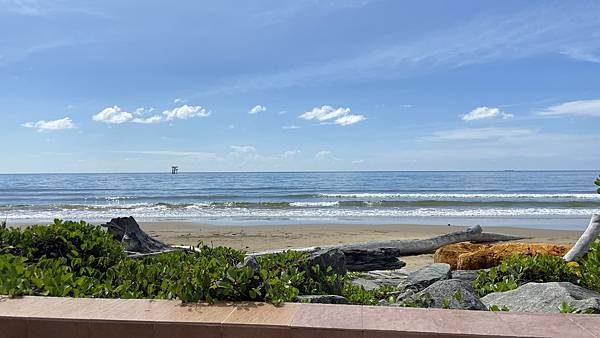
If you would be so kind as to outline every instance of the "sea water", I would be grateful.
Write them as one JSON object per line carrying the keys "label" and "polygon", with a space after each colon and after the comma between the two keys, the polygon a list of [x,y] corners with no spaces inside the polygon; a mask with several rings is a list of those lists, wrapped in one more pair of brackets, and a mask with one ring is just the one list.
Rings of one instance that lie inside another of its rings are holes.
{"label": "sea water", "polygon": [[350,223],[475,224],[570,229],[584,229],[592,213],[600,213],[600,197],[593,182],[598,173],[594,171],[532,171],[420,172],[279,172],[249,173],[244,172],[190,173],[182,172],[175,175],[168,173],[79,174],[0,174],[0,217],[17,222],[47,221],[56,218],[76,220],[103,221],[119,216],[133,216],[141,220],[189,220],[210,224]]}

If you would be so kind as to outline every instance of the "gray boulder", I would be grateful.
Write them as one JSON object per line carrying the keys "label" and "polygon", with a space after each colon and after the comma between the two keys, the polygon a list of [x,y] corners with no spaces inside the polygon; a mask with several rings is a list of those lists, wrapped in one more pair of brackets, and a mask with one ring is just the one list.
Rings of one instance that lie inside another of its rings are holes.
{"label": "gray boulder", "polygon": [[383,286],[392,286],[396,287],[407,278],[407,274],[399,271],[400,270],[377,270],[361,273],[355,277],[351,281],[354,285],[361,286],[366,290],[370,291],[371,290],[377,289]]}
{"label": "gray boulder", "polygon": [[399,287],[406,289],[411,289],[419,291],[429,286],[438,281],[445,280],[451,278],[451,269],[449,264],[443,263],[435,263],[419,269],[409,274],[405,280],[399,284]]}
{"label": "gray boulder", "polygon": [[328,267],[331,267],[332,269],[331,273],[334,273],[342,275],[347,273],[346,260],[344,253],[339,249],[320,249],[310,254],[309,263],[308,263],[310,267],[315,266],[319,266],[321,271],[325,272]]}
{"label": "gray boulder", "polygon": [[517,289],[505,292],[499,292],[488,294],[481,299],[484,304],[489,307],[493,305],[501,306],[506,306],[510,311],[527,312],[553,312],[558,313],[563,302],[567,304],[571,307],[583,311],[591,311],[595,313],[600,313],[600,293],[575,285],[569,282],[532,283],[532,282],[521,286]]}
{"label": "gray boulder", "polygon": [[426,307],[452,309],[475,310],[487,310],[486,305],[477,297],[473,288],[469,283],[455,279],[449,279],[436,282],[423,290],[409,297],[403,301],[413,302],[416,306]]}
{"label": "gray boulder", "polygon": [[349,304],[349,301],[344,297],[336,295],[302,295],[297,297],[300,302],[309,303],[333,304]]}
{"label": "gray boulder", "polygon": [[470,284],[477,278],[479,270],[454,270],[456,271],[452,271],[451,279],[455,279],[462,280]]}
{"label": "gray boulder", "polygon": [[359,277],[357,278],[352,279],[351,283],[358,286],[362,286],[365,290],[369,291],[377,289],[381,286],[372,280],[360,277]]}
{"label": "gray boulder", "polygon": [[245,267],[247,267],[251,269],[255,274],[259,274],[260,270],[260,265],[257,260],[256,257],[252,256],[246,256],[243,262],[238,263],[236,267],[240,268]]}
{"label": "gray boulder", "polygon": [[373,271],[367,272],[362,275],[366,279],[368,279],[380,286],[386,285],[389,286],[397,286],[404,281],[407,277],[407,273],[402,272],[399,270],[380,270],[378,271]]}

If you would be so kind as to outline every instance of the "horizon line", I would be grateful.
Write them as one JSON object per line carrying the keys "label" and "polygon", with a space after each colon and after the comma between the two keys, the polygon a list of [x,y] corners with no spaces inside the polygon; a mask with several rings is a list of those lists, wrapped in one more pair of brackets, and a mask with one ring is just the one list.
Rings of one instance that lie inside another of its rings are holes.
{"label": "horizon line", "polygon": [[[507,169],[479,170],[475,169],[471,170],[295,170],[271,171],[267,170],[251,171],[237,171],[233,170],[215,171],[179,171],[176,175],[186,174],[211,173],[339,173],[344,172],[353,173],[384,172],[550,172],[573,171],[596,171],[600,172],[600,168],[598,169]],[[121,171],[123,172],[117,171],[111,172],[108,171],[104,172],[12,172],[0,173],[0,175],[70,175],[85,174],[89,175],[98,174],[167,174],[171,175],[171,171]]]}

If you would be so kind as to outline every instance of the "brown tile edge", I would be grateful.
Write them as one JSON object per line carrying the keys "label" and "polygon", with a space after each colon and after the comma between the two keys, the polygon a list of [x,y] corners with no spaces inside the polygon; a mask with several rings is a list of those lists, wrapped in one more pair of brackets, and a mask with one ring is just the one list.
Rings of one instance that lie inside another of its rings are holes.
{"label": "brown tile edge", "polygon": [[[444,312],[455,310],[433,311],[416,310],[407,308],[396,308],[382,307],[375,312],[381,313],[382,317],[366,326],[363,322],[362,312],[368,307],[356,306],[315,306],[311,304],[294,304],[296,308],[313,311],[313,316],[308,318],[300,325],[296,325],[294,321],[277,323],[257,323],[252,321],[251,312],[247,322],[227,322],[237,305],[231,303],[231,312],[213,321],[206,322],[194,320],[193,316],[169,316],[162,318],[157,314],[147,313],[148,319],[139,319],[95,318],[92,312],[85,318],[60,317],[60,311],[54,314],[49,310],[44,311],[45,298],[37,300],[31,296],[22,306],[39,307],[34,315],[12,315],[6,311],[0,311],[0,322],[14,321],[16,326],[25,323],[27,332],[31,322],[40,321],[55,321],[59,323],[88,323],[95,326],[120,324],[127,325],[150,325],[155,332],[158,325],[189,325],[214,329],[218,326],[222,330],[228,328],[239,330],[245,328],[252,330],[260,329],[269,330],[312,330],[326,332],[338,332],[343,331],[355,334],[360,332],[364,337],[403,336],[423,336],[432,335],[440,337],[458,336],[463,337],[531,337],[533,332],[522,329],[496,327],[483,334],[480,330],[475,331],[460,323],[455,323],[459,331],[451,332],[441,324],[436,330],[421,327],[407,317],[419,318],[420,321],[444,323],[439,320],[445,317]],[[600,315],[529,314],[522,313],[520,327],[526,327],[528,321],[536,322],[539,327],[541,321],[551,321],[554,326],[562,324],[580,329],[572,335],[580,337],[600,337]],[[463,319],[482,322],[483,318],[482,313],[474,311],[453,312]],[[359,326],[356,322],[350,325],[341,318],[346,313],[360,314]],[[210,305],[201,305],[203,314],[212,312]],[[76,306],[77,300],[72,300],[64,306]],[[520,313],[509,313],[516,317],[520,317]],[[224,309],[213,308],[215,313]],[[490,312],[482,312],[489,316]],[[17,333],[16,337],[23,336]],[[555,334],[548,337],[559,336]]]}

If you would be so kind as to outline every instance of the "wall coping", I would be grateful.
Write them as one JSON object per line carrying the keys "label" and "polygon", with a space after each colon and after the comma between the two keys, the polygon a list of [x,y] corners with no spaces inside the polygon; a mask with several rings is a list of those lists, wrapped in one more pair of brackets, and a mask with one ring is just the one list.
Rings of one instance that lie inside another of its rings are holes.
{"label": "wall coping", "polygon": [[183,304],[178,300],[110,299],[41,297],[11,298],[0,296],[0,338],[103,337],[169,338],[190,337],[341,337],[347,338],[360,337],[539,337],[600,337],[600,315],[522,313],[429,309],[374,306],[287,303],[277,306],[266,303],[249,302],[206,304]]}

